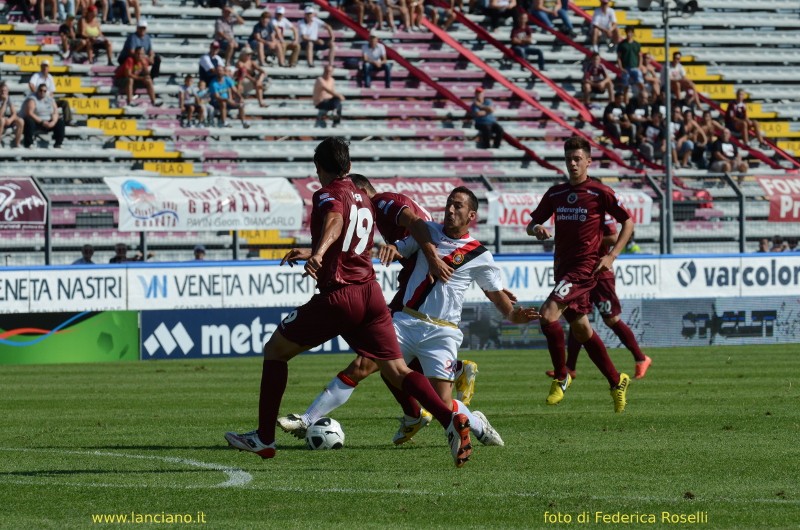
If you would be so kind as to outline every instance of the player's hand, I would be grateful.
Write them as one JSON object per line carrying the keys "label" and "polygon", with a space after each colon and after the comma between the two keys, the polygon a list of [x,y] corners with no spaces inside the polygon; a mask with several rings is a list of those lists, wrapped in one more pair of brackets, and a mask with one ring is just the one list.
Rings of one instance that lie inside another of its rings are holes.
{"label": "player's hand", "polygon": [[540,313],[534,308],[526,308],[518,306],[509,314],[508,319],[511,322],[515,324],[522,324],[527,323],[540,318]]}
{"label": "player's hand", "polygon": [[428,260],[429,270],[428,279],[431,284],[437,279],[445,283],[451,278],[454,272],[454,269],[437,257],[436,259]]}
{"label": "player's hand", "polygon": [[541,225],[536,225],[533,230],[533,236],[540,240],[545,240],[551,238],[552,236],[548,229]]}
{"label": "player's hand", "polygon": [[304,274],[309,276],[316,280],[318,279],[318,272],[322,265],[322,255],[315,254],[309,257],[304,267]]}
{"label": "player's hand", "polygon": [[606,271],[613,270],[612,268],[614,259],[611,255],[604,255],[598,263],[594,270],[595,275]]}
{"label": "player's hand", "polygon": [[283,257],[280,264],[281,266],[287,263],[292,267],[292,266],[296,265],[298,261],[303,260],[308,260],[311,255],[310,249],[303,249],[293,248]]}
{"label": "player's hand", "polygon": [[379,259],[381,263],[385,266],[389,266],[392,262],[401,258],[402,257],[398,250],[396,246],[390,244],[381,246],[379,250]]}

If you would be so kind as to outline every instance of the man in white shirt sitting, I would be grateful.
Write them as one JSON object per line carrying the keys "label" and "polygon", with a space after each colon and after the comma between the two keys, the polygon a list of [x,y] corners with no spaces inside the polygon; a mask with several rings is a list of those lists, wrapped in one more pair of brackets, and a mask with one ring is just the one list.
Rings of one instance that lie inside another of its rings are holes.
{"label": "man in white shirt sitting", "polygon": [[592,18],[591,35],[591,45],[592,51],[599,52],[598,44],[601,39],[607,41],[610,48],[615,47],[620,41],[620,37],[615,13],[613,9],[609,7],[609,0],[600,0],[600,8],[595,10]]}
{"label": "man in white shirt sitting", "polygon": [[391,88],[391,64],[387,60],[387,56],[385,46],[378,42],[378,36],[371,31],[368,43],[363,45],[362,50],[362,58],[363,62],[362,67],[363,82],[365,88],[370,88],[373,74],[382,70],[385,75],[385,88]]}
{"label": "man in white shirt sitting", "polygon": [[[322,50],[328,49],[328,63],[332,65],[335,58],[335,39],[332,27],[318,18],[313,7],[309,6],[304,9],[304,19],[298,23],[300,38],[306,51],[307,63],[309,67],[314,67],[315,52]],[[319,37],[319,31],[323,27],[329,34],[329,39],[323,39]]]}

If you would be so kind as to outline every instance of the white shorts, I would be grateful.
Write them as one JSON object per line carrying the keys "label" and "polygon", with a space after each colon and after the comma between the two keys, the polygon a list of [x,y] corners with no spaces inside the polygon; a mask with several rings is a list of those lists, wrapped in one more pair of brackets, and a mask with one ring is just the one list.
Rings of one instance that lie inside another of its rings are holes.
{"label": "white shorts", "polygon": [[407,364],[416,358],[421,364],[425,376],[446,381],[455,381],[455,368],[458,350],[463,340],[463,334],[460,329],[442,326],[423,321],[401,312],[396,312],[393,317],[393,323],[404,359]]}

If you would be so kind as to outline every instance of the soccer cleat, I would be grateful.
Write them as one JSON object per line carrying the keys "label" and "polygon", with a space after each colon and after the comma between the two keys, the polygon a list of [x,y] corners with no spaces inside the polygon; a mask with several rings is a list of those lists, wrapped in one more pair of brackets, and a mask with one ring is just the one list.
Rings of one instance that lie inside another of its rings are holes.
{"label": "soccer cleat", "polygon": [[458,374],[455,381],[455,386],[457,393],[457,399],[466,405],[469,406],[475,390],[475,381],[478,370],[477,363],[465,359],[462,363],[462,369]]}
{"label": "soccer cleat", "polygon": [[617,414],[623,412],[627,403],[626,398],[627,390],[630,382],[630,378],[627,374],[621,373],[620,376],[619,383],[611,388],[610,392],[614,403],[614,409]]}
{"label": "soccer cleat", "polygon": [[433,418],[431,413],[423,409],[420,409],[420,418],[409,419],[405,415],[399,418],[400,426],[393,438],[393,443],[396,445],[400,445],[409,441],[423,428],[430,424]]}
{"label": "soccer cleat", "polygon": [[568,373],[564,380],[553,379],[551,386],[550,392],[546,399],[546,403],[549,405],[555,405],[564,399],[564,394],[571,384],[572,378]]}
{"label": "soccer cleat", "polygon": [[470,435],[470,426],[469,421],[466,415],[459,413],[453,413],[451,422],[447,430],[447,436],[451,451],[452,456],[456,467],[461,467],[469,460],[472,450]]}
{"label": "soccer cleat", "polygon": [[287,416],[278,418],[277,425],[285,432],[301,440],[305,439],[308,424],[305,423],[300,415],[290,414]]}
{"label": "soccer cleat", "polygon": [[263,444],[260,439],[256,430],[242,434],[231,432],[227,432],[224,436],[229,445],[234,448],[244,451],[251,452],[259,455],[263,459],[274,458],[276,451],[275,443],[267,444]]}
{"label": "soccer cleat", "polygon": [[497,431],[493,428],[484,414],[479,411],[473,411],[472,414],[481,420],[483,424],[483,434],[477,437],[483,445],[496,446],[504,446],[504,442]]}
{"label": "soccer cleat", "polygon": [[635,363],[635,372],[634,379],[640,379],[644,378],[648,369],[652,363],[652,359],[648,356],[645,355],[645,359],[643,361],[639,361]]}
{"label": "soccer cleat", "polygon": [[[555,371],[553,370],[547,370],[546,372],[545,370],[546,377],[547,376],[552,379],[555,379]],[[572,380],[576,379],[576,372],[577,371],[568,369],[568,373],[570,376]]]}

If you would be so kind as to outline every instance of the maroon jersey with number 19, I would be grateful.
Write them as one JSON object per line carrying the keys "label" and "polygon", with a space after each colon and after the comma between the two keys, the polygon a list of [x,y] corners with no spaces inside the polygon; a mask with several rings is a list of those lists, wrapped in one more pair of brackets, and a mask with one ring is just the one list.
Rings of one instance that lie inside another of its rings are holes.
{"label": "maroon jersey with number 19", "polygon": [[568,274],[577,277],[591,277],[601,255],[602,230],[606,213],[621,223],[629,219],[629,214],[620,204],[613,190],[596,180],[590,178],[575,187],[567,183],[554,186],[547,191],[531,216],[535,224],[541,224],[555,214],[555,232],[554,275],[557,283]]}
{"label": "maroon jersey with number 19", "polygon": [[344,285],[362,284],[376,279],[370,254],[373,244],[374,208],[366,195],[354,185],[349,178],[339,178],[318,190],[313,196],[310,226],[312,237],[312,253],[318,247],[325,217],[328,212],[336,212],[343,216],[343,229],[337,241],[330,246],[322,260],[322,266],[318,272],[317,286],[321,293],[333,290]]}

